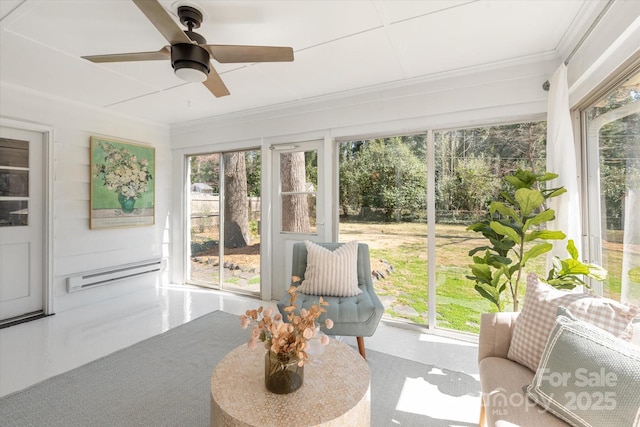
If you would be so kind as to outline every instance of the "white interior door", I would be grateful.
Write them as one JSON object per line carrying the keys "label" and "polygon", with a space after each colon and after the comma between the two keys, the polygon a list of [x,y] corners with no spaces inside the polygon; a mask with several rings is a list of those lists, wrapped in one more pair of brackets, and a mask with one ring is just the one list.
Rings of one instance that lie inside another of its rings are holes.
{"label": "white interior door", "polygon": [[323,150],[323,141],[312,141],[273,147],[272,168],[274,187],[272,205],[273,212],[272,267],[272,299],[279,299],[289,287],[291,282],[291,269],[292,247],[295,242],[307,240],[314,241],[324,241],[328,239],[325,214],[326,195],[328,190],[325,184],[324,168],[325,156]]}
{"label": "white interior door", "polygon": [[44,138],[43,133],[0,127],[0,323],[23,316],[35,315],[43,313],[44,303],[43,299],[45,282],[44,277],[44,173]]}

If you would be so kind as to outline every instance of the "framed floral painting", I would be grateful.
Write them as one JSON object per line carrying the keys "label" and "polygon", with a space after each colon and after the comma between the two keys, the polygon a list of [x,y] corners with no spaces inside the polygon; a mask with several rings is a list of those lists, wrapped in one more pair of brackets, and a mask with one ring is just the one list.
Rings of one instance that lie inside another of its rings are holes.
{"label": "framed floral painting", "polygon": [[90,140],[91,171],[90,186],[90,229],[98,229],[154,225],[155,220],[155,148],[139,144],[92,136]]}

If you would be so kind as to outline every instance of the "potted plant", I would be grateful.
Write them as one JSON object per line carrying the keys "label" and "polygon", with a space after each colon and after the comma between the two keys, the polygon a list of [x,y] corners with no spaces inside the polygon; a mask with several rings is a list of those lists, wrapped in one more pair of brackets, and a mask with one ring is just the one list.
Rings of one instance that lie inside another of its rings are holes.
{"label": "potted plant", "polygon": [[[474,262],[470,265],[471,274],[466,277],[474,281],[476,291],[496,306],[498,311],[504,311],[503,294],[508,288],[513,311],[518,311],[519,305],[518,289],[523,279],[523,270],[530,261],[550,251],[553,246],[548,240],[562,240],[567,236],[561,231],[544,229],[545,223],[555,218],[554,210],[546,207],[546,201],[551,198],[560,196],[567,191],[563,187],[546,189],[543,184],[556,178],[557,174],[548,172],[537,174],[531,171],[518,169],[515,173],[504,177],[507,190],[500,192],[500,200],[495,200],[490,203],[488,218],[467,227],[468,230],[480,233],[487,239],[487,243],[473,249],[469,253]],[[579,276],[584,275],[603,281],[607,272],[600,267],[592,264],[584,264],[578,260],[578,253],[571,239],[566,247],[571,257],[563,261],[554,256],[553,266],[547,278],[549,284],[557,288],[570,289],[578,285],[587,285]]]}

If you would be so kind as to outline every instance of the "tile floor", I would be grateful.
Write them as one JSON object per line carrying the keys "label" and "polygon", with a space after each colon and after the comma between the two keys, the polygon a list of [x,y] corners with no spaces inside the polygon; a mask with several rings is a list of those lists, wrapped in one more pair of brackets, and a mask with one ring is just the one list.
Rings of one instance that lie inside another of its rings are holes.
{"label": "tile floor", "polygon": [[[126,347],[215,310],[241,315],[246,309],[276,302],[265,303],[252,298],[189,286],[168,285],[145,290],[121,297],[0,330],[0,396],[6,395]],[[476,344],[412,330],[383,321],[373,337],[365,339],[366,348],[436,366],[440,369],[458,371],[478,379]],[[413,392],[402,393],[397,405],[398,410],[421,412],[426,411],[425,398],[430,402],[429,407],[437,410],[443,417],[466,426],[477,422],[479,396],[446,396],[429,389],[429,385],[421,379],[407,379],[407,384]],[[341,337],[343,341],[355,346],[355,338]]]}

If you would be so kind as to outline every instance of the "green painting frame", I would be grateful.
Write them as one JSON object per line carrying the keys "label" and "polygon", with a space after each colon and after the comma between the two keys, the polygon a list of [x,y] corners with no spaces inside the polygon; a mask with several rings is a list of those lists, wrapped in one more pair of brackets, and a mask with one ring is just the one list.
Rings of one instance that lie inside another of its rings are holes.
{"label": "green painting frame", "polygon": [[150,226],[155,224],[155,148],[147,145],[114,139],[108,137],[90,136],[90,229],[101,229]]}

